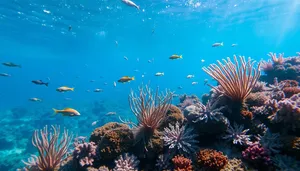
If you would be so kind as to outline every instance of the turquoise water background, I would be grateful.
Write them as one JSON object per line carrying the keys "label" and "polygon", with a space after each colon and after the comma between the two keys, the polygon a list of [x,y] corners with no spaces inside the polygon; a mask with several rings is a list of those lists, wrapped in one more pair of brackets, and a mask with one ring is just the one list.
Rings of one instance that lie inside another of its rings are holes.
{"label": "turquoise water background", "polygon": [[[42,128],[46,124],[59,124],[68,128],[76,134],[88,136],[95,127],[90,124],[94,121],[100,120],[96,126],[100,126],[109,121],[118,121],[119,115],[125,118],[134,118],[130,111],[127,100],[130,89],[135,89],[142,83],[149,83],[154,89],[157,85],[162,89],[169,88],[177,94],[195,94],[199,96],[209,91],[209,87],[204,86],[204,80],[214,83],[200,68],[229,56],[238,55],[249,56],[256,60],[268,59],[267,52],[283,53],[287,56],[291,56],[300,50],[300,1],[296,0],[194,0],[139,0],[133,1],[140,6],[140,10],[125,5],[119,0],[7,0],[0,0],[0,62],[11,62],[22,65],[22,68],[10,68],[0,65],[0,73],[9,73],[12,77],[0,77],[0,123],[2,127],[0,135],[0,166],[1,170],[15,169],[14,162],[20,163],[21,159],[26,159],[34,150],[31,146],[31,134],[34,129]],[[71,107],[77,109],[81,113],[81,117],[69,118],[60,116],[52,117],[52,108],[60,108]],[[136,80],[126,84],[118,84],[114,88],[113,83],[123,76],[134,76]],[[56,92],[56,87],[65,86],[75,87],[75,91],[63,93]],[[31,81],[40,79],[49,83],[49,87],[42,85],[34,85]],[[174,54],[184,55],[182,60],[170,60],[169,57]],[[211,45],[217,42],[225,42],[223,47],[212,48]],[[42,98],[42,102],[32,102],[28,99],[34,97]],[[104,116],[109,111],[117,111],[117,116]],[[98,105],[100,112],[92,112],[96,101]],[[164,72],[165,76],[159,77],[155,76],[155,72]],[[97,88],[104,89],[100,94],[92,91]],[[196,76],[191,79],[186,78],[189,73]],[[233,43],[239,46],[230,47]],[[191,82],[199,82],[193,86]],[[184,87],[179,91],[178,86]],[[17,111],[13,114],[12,110]]]}

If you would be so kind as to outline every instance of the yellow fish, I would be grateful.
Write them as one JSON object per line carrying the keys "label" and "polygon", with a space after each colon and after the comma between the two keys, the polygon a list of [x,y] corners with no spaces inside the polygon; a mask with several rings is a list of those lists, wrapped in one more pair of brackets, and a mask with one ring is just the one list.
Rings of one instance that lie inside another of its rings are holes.
{"label": "yellow fish", "polygon": [[55,112],[54,115],[58,114],[59,113],[63,114],[61,115],[64,116],[80,116],[80,113],[76,110],[71,108],[67,108],[60,110],[58,110],[53,108],[54,112]]}
{"label": "yellow fish", "polygon": [[74,88],[71,88],[66,86],[62,86],[62,87],[57,88],[56,91],[60,92],[73,91],[74,91]]}
{"label": "yellow fish", "polygon": [[173,60],[176,59],[182,59],[182,55],[180,55],[180,56],[175,54],[171,56],[168,58]]}
{"label": "yellow fish", "polygon": [[126,76],[122,77],[117,81],[123,83],[133,81],[131,80],[135,80],[135,78],[133,77]]}

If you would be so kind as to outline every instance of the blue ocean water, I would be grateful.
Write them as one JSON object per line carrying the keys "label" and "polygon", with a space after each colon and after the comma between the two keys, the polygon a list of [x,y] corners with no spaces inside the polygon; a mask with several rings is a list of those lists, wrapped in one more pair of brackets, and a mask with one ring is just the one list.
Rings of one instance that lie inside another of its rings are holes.
{"label": "blue ocean water", "polygon": [[[41,128],[47,124],[58,124],[66,127],[78,135],[88,136],[95,127],[91,125],[93,121],[98,121],[96,126],[100,126],[110,121],[118,121],[118,116],[126,118],[133,118],[128,103],[128,95],[131,89],[135,89],[143,83],[154,87],[158,86],[162,89],[168,88],[178,94],[195,94],[199,96],[204,93],[209,91],[209,87],[204,85],[204,80],[214,83],[202,70],[201,68],[224,58],[239,55],[249,56],[256,60],[267,59],[267,52],[284,53],[288,56],[293,55],[299,50],[300,28],[300,2],[296,0],[183,0],[134,0],[140,6],[140,10],[127,6],[120,0],[92,0],[88,1],[80,0],[0,0],[0,62],[12,62],[23,66],[19,68],[11,68],[1,65],[0,73],[9,73],[11,77],[0,77],[0,122],[1,126],[0,137],[0,170],[14,170],[22,165],[21,159],[26,159],[34,150],[31,144],[32,130]],[[51,117],[53,108],[61,109],[67,107],[76,108],[82,116],[73,118],[59,116]],[[123,76],[134,76],[135,80],[129,83],[112,85]],[[76,87],[74,92],[59,93],[55,89],[61,86]],[[31,80],[41,80],[49,83],[48,88],[44,85],[34,85]],[[182,60],[170,60],[169,57],[174,54],[184,55]],[[218,42],[225,42],[223,47],[211,48],[212,44]],[[41,98],[43,102],[34,102],[27,100],[33,97]],[[112,111],[118,112],[116,116],[106,116],[105,114]],[[164,72],[164,76],[158,77],[154,75],[158,72]],[[196,76],[191,79],[186,78],[189,73]],[[92,92],[97,88],[103,89],[103,92]],[[239,44],[232,48],[231,44]],[[197,85],[191,84],[198,81]],[[182,85],[182,89],[177,88]]]}

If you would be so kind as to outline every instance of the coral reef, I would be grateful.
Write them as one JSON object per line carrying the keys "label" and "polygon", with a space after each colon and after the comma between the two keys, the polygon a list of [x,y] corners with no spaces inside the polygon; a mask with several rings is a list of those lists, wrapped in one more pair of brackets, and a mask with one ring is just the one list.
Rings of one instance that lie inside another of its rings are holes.
{"label": "coral reef", "polygon": [[122,155],[117,159],[115,161],[116,166],[115,167],[113,170],[116,171],[136,171],[138,170],[139,160],[136,159],[138,158],[133,155],[127,154],[129,153],[126,153]]}
{"label": "coral reef", "polygon": [[90,137],[90,141],[95,143],[98,147],[97,148],[98,153],[99,151],[100,158],[105,160],[108,159],[114,159],[121,154],[129,151],[129,150],[133,145],[134,141],[133,136],[133,134],[131,130],[126,124],[122,124],[114,122],[106,124],[103,126],[95,129],[92,133]]}
{"label": "coral reef", "polygon": [[260,164],[269,165],[271,164],[271,159],[266,149],[264,149],[261,145],[257,143],[254,143],[251,145],[246,149],[242,152],[243,158],[256,165],[262,165]]}
{"label": "coral reef", "polygon": [[273,80],[273,78],[277,77],[279,81],[286,80],[295,80],[299,82],[300,80],[300,76],[299,78],[300,72],[300,57],[298,56],[294,56],[285,58],[284,59],[283,54],[280,54],[278,58],[275,53],[268,53],[271,58],[271,60],[266,61],[262,61],[262,63],[261,67],[265,74],[261,76],[261,79],[266,82],[271,83]]}
{"label": "coral reef", "polygon": [[86,166],[93,165],[94,159],[96,156],[96,149],[97,147],[94,142],[83,142],[75,145],[75,150],[74,148],[73,154],[74,158],[75,158],[80,161],[79,162],[81,166]]}
{"label": "coral reef", "polygon": [[182,156],[175,156],[172,160],[174,167],[174,171],[193,171],[192,162],[191,160]]}
{"label": "coral reef", "polygon": [[158,129],[158,130],[162,130],[170,124],[175,125],[177,121],[178,122],[181,124],[183,124],[184,120],[185,119],[183,114],[181,110],[177,107],[173,105],[171,105],[168,111],[167,111],[165,119],[163,120],[159,128]]}
{"label": "coral reef", "polygon": [[[167,146],[170,151],[174,151],[168,153],[176,153],[177,149],[181,154],[189,154],[194,153],[197,149],[197,145],[195,144],[199,142],[193,138],[198,136],[197,135],[192,133],[194,129],[190,128],[186,128],[185,126],[180,127],[179,123],[178,121],[175,125],[171,125],[170,123],[169,127],[164,129],[163,135],[162,139],[164,140],[164,145]],[[176,150],[171,150],[174,149]]]}
{"label": "coral reef", "polygon": [[219,170],[223,168],[228,162],[228,160],[226,156],[224,156],[222,152],[220,152],[210,149],[203,149],[205,150],[200,150],[196,155],[196,162],[198,169],[202,168],[203,167],[207,170]]}
{"label": "coral reef", "polygon": [[234,159],[230,159],[229,158],[228,163],[225,167],[220,170],[221,171],[245,171],[247,170],[246,167],[240,159],[232,158]]}
{"label": "coral reef", "polygon": [[243,125],[238,126],[235,122],[234,125],[235,126],[230,126],[227,131],[228,134],[222,137],[222,138],[227,140],[228,141],[232,141],[233,144],[245,145],[249,145],[251,143],[250,140],[250,136],[252,135],[247,135],[247,131],[248,133],[249,129],[244,130],[243,131],[244,127]]}

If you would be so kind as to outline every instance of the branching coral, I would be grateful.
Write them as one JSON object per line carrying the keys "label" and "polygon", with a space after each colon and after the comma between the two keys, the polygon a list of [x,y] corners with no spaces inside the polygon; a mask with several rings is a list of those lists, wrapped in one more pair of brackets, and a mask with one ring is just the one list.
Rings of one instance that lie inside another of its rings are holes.
{"label": "branching coral", "polygon": [[247,62],[244,57],[240,57],[240,65],[235,55],[234,58],[234,64],[228,57],[227,60],[223,60],[224,64],[217,60],[219,66],[215,64],[211,64],[208,68],[204,67],[203,68],[204,71],[216,80],[217,80],[221,87],[223,91],[222,93],[229,97],[234,101],[240,102],[244,102],[247,97],[255,86],[260,76],[260,63],[256,69],[254,67],[254,62],[249,58]]}
{"label": "branching coral", "polygon": [[270,157],[268,153],[261,145],[257,143],[254,143],[251,145],[246,149],[242,152],[243,158],[253,163],[257,163],[255,164],[261,163],[267,165],[268,165],[272,162],[271,161]]}
{"label": "branching coral", "polygon": [[127,153],[126,153],[122,155],[116,160],[115,161],[116,166],[115,167],[113,170],[116,171],[137,171],[138,169],[139,161],[136,156],[132,155],[130,155]]}
{"label": "branching coral", "polygon": [[281,151],[277,150],[283,146],[280,141],[279,136],[280,138],[280,134],[278,133],[271,133],[269,129],[265,132],[267,133],[263,136],[258,135],[257,138],[260,143],[264,149],[266,149],[268,152],[273,153],[278,153]]}
{"label": "branching coral", "polygon": [[169,92],[171,91],[166,91],[166,94],[159,94],[159,91],[157,87],[155,94],[150,88],[146,86],[144,87],[139,88],[139,95],[134,94],[133,90],[129,96],[129,98],[130,108],[137,118],[138,122],[138,127],[136,128],[137,130],[135,136],[136,141],[138,142],[142,140],[144,141],[145,145],[148,144],[149,139],[156,129],[160,126],[162,122],[165,118],[166,114],[169,109],[171,105],[172,97],[173,93]]}
{"label": "branching coral", "polygon": [[[196,151],[197,149],[196,143],[198,143],[198,141],[194,139],[197,135],[192,133],[193,129],[191,128],[186,128],[186,126],[184,126],[180,127],[180,124],[178,122],[174,125],[171,125],[170,123],[169,127],[165,128],[164,130],[162,139],[164,140],[164,144],[166,147],[167,145],[170,150],[175,148],[177,150],[181,153],[190,154]],[[175,150],[174,153],[176,152]]]}
{"label": "branching coral", "polygon": [[37,166],[39,170],[48,171],[53,171],[57,168],[64,158],[66,156],[70,142],[72,138],[72,134],[69,134],[68,130],[64,129],[62,136],[60,136],[60,127],[58,126],[53,126],[52,124],[52,132],[48,132],[48,127],[46,126],[41,130],[35,130],[34,133],[32,140],[32,144],[37,148],[39,155],[40,156],[34,156],[33,154],[31,160],[27,163],[23,162],[29,166],[32,166],[33,164]]}
{"label": "branching coral", "polygon": [[81,166],[86,166],[93,165],[94,159],[96,156],[96,149],[97,147],[94,142],[83,142],[76,145],[74,150],[73,152],[73,156],[77,159],[78,159]]}
{"label": "branching coral", "polygon": [[235,126],[230,126],[227,131],[228,134],[222,137],[222,138],[227,140],[230,141],[232,140],[233,144],[247,145],[251,144],[250,139],[251,136],[246,134],[250,130],[248,129],[244,130],[243,131],[244,127],[243,125],[238,126],[235,122],[234,125]]}
{"label": "branching coral", "polygon": [[219,152],[215,150],[209,149],[203,149],[205,150],[200,150],[196,155],[196,162],[198,167],[201,168],[203,167],[208,170],[219,170],[223,168],[228,162],[228,160],[226,156],[224,156],[222,152]]}
{"label": "branching coral", "polygon": [[176,155],[178,156],[175,156],[172,160],[174,167],[174,171],[193,171],[192,162],[191,160],[182,156]]}

